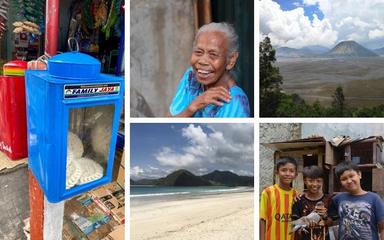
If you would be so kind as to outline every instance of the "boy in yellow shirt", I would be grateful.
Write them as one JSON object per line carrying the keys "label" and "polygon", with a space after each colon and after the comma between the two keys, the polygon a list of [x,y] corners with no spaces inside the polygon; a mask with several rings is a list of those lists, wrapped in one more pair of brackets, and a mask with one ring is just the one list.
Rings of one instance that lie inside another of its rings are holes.
{"label": "boy in yellow shirt", "polygon": [[276,167],[276,173],[279,179],[278,183],[264,189],[261,195],[260,204],[260,240],[293,240],[293,234],[289,233],[291,229],[290,223],[291,219],[293,199],[297,196],[297,191],[292,188],[291,185],[293,181],[297,176],[297,163],[295,159],[290,157],[284,157],[277,160]]}

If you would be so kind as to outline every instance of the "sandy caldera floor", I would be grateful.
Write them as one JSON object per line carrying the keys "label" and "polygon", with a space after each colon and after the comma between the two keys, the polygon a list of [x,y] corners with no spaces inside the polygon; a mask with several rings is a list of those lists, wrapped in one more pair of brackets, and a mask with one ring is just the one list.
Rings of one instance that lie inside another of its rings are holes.
{"label": "sandy caldera floor", "polygon": [[253,202],[254,192],[245,192],[243,193],[232,193],[208,196],[199,199],[173,200],[164,202],[150,203],[137,206],[131,206],[131,217],[130,240],[179,240],[189,240],[249,240],[254,239],[254,232],[253,215],[254,213]]}

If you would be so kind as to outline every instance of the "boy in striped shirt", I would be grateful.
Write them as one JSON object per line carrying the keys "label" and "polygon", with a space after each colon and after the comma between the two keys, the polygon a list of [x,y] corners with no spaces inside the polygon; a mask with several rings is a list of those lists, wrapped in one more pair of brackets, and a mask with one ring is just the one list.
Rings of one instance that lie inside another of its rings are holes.
{"label": "boy in striped shirt", "polygon": [[290,157],[284,157],[277,160],[276,167],[276,173],[279,179],[278,183],[263,190],[260,201],[260,240],[293,240],[293,234],[289,234],[291,227],[290,225],[292,210],[293,199],[297,196],[297,191],[292,188],[291,185],[293,181],[297,176],[297,163],[295,159]]}

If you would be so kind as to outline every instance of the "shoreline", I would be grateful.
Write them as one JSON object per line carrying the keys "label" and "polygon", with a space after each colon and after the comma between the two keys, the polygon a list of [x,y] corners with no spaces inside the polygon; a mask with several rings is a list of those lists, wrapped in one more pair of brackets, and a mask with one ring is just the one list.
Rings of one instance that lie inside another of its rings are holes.
{"label": "shoreline", "polygon": [[196,192],[189,189],[181,189],[184,191],[166,192],[147,193],[139,194],[132,194],[132,188],[131,191],[130,199],[131,201],[131,206],[134,206],[144,204],[166,201],[181,200],[206,198],[210,196],[219,196],[223,194],[241,193],[246,192],[254,192],[254,187],[245,187],[241,186],[243,187],[239,187],[224,189],[216,189],[204,191]]}
{"label": "shoreline", "polygon": [[147,240],[151,239],[168,240],[185,239],[214,240],[218,239],[225,240],[238,240],[254,239],[254,230],[253,219],[254,209],[253,204],[254,192],[253,192],[230,193],[214,195],[207,195],[201,198],[181,199],[175,199],[168,201],[151,202],[141,205],[131,206],[131,234],[130,239],[135,240]]}

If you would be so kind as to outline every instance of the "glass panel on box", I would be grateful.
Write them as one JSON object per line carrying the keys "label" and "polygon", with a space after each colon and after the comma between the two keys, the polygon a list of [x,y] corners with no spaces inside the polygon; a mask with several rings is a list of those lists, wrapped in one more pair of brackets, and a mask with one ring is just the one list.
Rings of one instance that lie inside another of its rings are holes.
{"label": "glass panel on box", "polygon": [[66,189],[70,189],[70,188],[97,180],[106,175],[107,163],[110,150],[110,142],[112,131],[112,126],[114,115],[115,107],[112,103],[111,105],[106,105],[78,108],[74,108],[70,110],[69,119],[69,128],[67,140],[67,154],[66,177]]}

